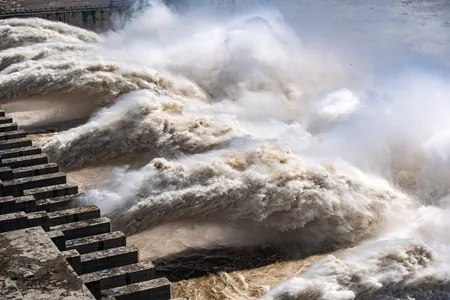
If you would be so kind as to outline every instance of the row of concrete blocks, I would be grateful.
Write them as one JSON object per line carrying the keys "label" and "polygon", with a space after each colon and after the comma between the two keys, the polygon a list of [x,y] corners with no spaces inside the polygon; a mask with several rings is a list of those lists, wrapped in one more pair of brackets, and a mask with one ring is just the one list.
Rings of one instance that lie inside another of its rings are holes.
{"label": "row of concrete blocks", "polygon": [[25,228],[39,226],[46,229],[48,235],[96,299],[115,299],[119,300],[130,299],[170,299],[170,282],[165,278],[159,278],[154,266],[151,262],[139,262],[138,249],[134,246],[127,246],[125,235],[119,231],[111,232],[110,219],[100,216],[100,210],[94,205],[85,207],[75,208],[54,212],[38,212],[27,214],[20,212],[0,216],[3,222],[8,215],[8,221],[26,224],[20,227]]}
{"label": "row of concrete blocks", "polygon": [[110,220],[102,216],[97,206],[71,207],[71,201],[78,196],[78,186],[67,184],[65,173],[60,173],[57,164],[49,163],[46,155],[42,153],[40,148],[33,146],[31,140],[27,138],[25,132],[19,130],[17,125],[0,110],[0,232],[4,232],[37,226],[43,228],[83,282],[97,299],[137,300],[142,299],[170,299],[171,290],[169,281],[165,278],[159,278],[152,262],[139,262],[138,249],[133,246],[127,246],[125,235],[119,231],[111,232]]}

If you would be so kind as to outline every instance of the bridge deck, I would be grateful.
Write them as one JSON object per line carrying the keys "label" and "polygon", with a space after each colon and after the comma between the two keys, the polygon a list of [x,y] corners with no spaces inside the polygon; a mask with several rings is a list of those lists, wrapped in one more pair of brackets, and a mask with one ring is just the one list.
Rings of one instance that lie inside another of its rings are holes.
{"label": "bridge deck", "polygon": [[[0,0],[0,11],[6,11],[20,9],[43,9],[56,8],[78,6],[109,6],[112,2],[109,0],[61,0],[57,1],[47,0]],[[115,0],[115,5],[121,6],[129,4],[126,0]]]}

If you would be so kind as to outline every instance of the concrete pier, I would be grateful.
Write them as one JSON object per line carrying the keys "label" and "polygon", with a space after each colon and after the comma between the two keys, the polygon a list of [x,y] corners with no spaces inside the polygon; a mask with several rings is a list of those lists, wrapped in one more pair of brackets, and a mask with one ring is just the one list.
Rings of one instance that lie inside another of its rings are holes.
{"label": "concrete pier", "polygon": [[96,235],[92,235],[87,237],[70,240],[65,241],[65,249],[75,249],[81,254],[110,249],[112,248],[121,247],[126,245],[126,239],[124,234],[119,231],[114,232],[110,232],[102,234]]}
{"label": "concrete pier", "polygon": [[47,157],[39,147],[33,146],[32,142],[11,118],[6,117],[4,111],[0,109],[0,278],[0,299],[101,299],[166,300],[170,299],[171,290],[170,283],[166,278],[158,278],[152,262],[139,262],[139,252],[135,246],[127,245],[125,235],[119,231],[111,232],[110,219],[101,216],[100,210],[94,205],[76,207],[76,200],[79,196],[78,186],[67,184],[66,174],[60,172],[57,164],[49,162]]}
{"label": "concrete pier", "polygon": [[90,292],[54,245],[41,227],[35,227],[27,229],[13,231],[6,233],[0,234],[0,283],[0,299],[67,299],[94,300],[95,298]]}

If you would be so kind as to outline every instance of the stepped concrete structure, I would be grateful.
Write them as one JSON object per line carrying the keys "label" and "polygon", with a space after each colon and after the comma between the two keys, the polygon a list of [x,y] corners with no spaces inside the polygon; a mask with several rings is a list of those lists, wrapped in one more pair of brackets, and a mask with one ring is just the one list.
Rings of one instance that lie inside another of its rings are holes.
{"label": "stepped concrete structure", "polygon": [[49,162],[47,155],[39,147],[33,146],[32,142],[11,118],[5,116],[5,112],[0,109],[0,299],[56,299],[68,299],[165,300],[171,299],[171,284],[166,278],[158,278],[154,265],[150,261],[139,262],[139,250],[135,246],[127,245],[125,235],[119,231],[111,232],[110,220],[106,217],[102,217],[99,208],[93,205],[76,208],[75,201],[80,194],[76,185],[68,184],[64,173],[60,172],[57,164]]}

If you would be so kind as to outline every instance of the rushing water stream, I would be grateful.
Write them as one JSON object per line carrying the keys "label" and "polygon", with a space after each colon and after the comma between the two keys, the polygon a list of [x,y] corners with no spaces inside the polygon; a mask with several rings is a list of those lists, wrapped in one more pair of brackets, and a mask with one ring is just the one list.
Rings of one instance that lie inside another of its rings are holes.
{"label": "rushing water stream", "polygon": [[156,3],[137,13],[122,31],[99,34],[59,23],[36,19],[0,20],[0,103],[23,123],[34,129],[58,123],[60,132],[43,141],[43,149],[84,187],[87,195],[81,201],[99,205],[119,230],[124,230],[165,275],[178,282],[174,289],[176,295],[198,299],[450,299],[449,250],[450,127],[449,70],[450,42],[450,2],[384,0],[203,1],[185,0],[174,9]]}

